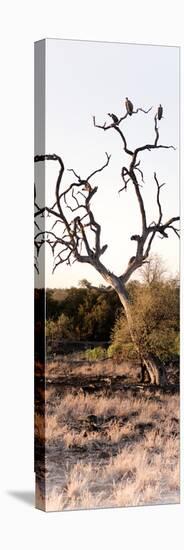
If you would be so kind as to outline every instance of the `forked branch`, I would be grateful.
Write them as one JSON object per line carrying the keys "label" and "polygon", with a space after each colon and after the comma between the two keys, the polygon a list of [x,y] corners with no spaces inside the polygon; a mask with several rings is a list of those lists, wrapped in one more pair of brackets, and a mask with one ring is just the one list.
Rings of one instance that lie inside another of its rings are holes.
{"label": "forked branch", "polygon": [[[57,160],[59,163],[59,171],[56,184],[55,193],[56,199],[52,206],[39,207],[36,201],[36,191],[35,194],[35,219],[49,213],[51,216],[52,224],[50,230],[45,229],[41,232],[38,224],[36,221],[36,227],[38,231],[35,235],[35,245],[37,257],[42,245],[47,243],[51,248],[54,255],[56,247],[61,247],[55,258],[53,271],[61,264],[65,262],[69,264],[72,261],[86,262],[91,264],[98,263],[100,258],[107,248],[107,245],[101,245],[101,226],[95,219],[94,215],[91,209],[91,201],[98,189],[98,186],[93,187],[89,181],[97,174],[103,171],[108,165],[110,161],[110,155],[106,154],[106,160],[101,167],[94,170],[83,180],[73,169],[69,169],[74,175],[77,180],[61,191],[61,182],[64,171],[64,165],[62,159],[57,155],[37,155],[34,162],[41,162],[47,160]],[[73,217],[66,216],[66,207],[72,213],[78,214]],[[58,218],[53,224],[53,216]],[[57,233],[53,233],[53,229],[57,227]]]}
{"label": "forked branch", "polygon": [[[100,167],[92,171],[87,177],[83,178],[72,168],[67,169],[72,174],[73,180],[68,186],[61,187],[64,171],[63,159],[56,154],[36,155],[35,162],[40,162],[48,160],[57,161],[59,165],[59,169],[55,191],[55,199],[52,205],[42,206],[38,205],[35,191],[35,238],[36,258],[38,258],[40,249],[43,244],[48,243],[54,255],[54,271],[61,263],[70,263],[76,261],[90,264],[111,284],[117,289],[121,286],[125,290],[125,286],[131,275],[147,261],[155,235],[168,239],[168,230],[172,230],[179,237],[179,228],[175,225],[179,220],[179,216],[175,216],[164,222],[161,198],[161,189],[165,183],[160,184],[156,173],[154,171],[154,181],[156,185],[156,201],[158,209],[158,218],[149,225],[147,221],[148,217],[143,197],[143,191],[145,183],[143,171],[139,157],[139,153],[160,149],[176,149],[171,145],[160,144],[160,139],[158,123],[158,113],[154,117],[154,137],[151,142],[139,146],[132,150],[129,146],[121,125],[125,119],[132,115],[131,122],[137,113],[141,112],[147,115],[153,108],[146,109],[140,107],[125,113],[122,117],[112,114],[107,114],[111,119],[111,123],[97,124],[94,115],[93,120],[94,126],[105,131],[112,130],[116,131],[120,137],[124,152],[129,157],[129,163],[122,167],[121,174],[123,185],[119,190],[119,195],[123,190],[127,191],[129,185],[133,186],[139,210],[141,221],[141,229],[140,234],[133,234],[130,238],[136,245],[135,255],[131,257],[123,274],[119,276],[112,273],[101,261],[101,257],[107,249],[107,244],[101,244],[101,225],[96,220],[92,206],[92,200],[98,191],[98,187],[92,183],[93,178],[108,167],[110,160],[110,155],[105,152],[106,160]],[[40,218],[46,216],[52,224],[48,230],[40,231]],[[36,270],[39,267],[36,261]]]}

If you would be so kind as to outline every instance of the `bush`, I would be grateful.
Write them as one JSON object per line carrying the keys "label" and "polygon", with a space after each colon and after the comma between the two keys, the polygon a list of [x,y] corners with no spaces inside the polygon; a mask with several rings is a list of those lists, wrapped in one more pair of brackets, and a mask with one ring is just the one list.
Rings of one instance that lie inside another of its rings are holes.
{"label": "bush", "polygon": [[129,359],[133,360],[137,358],[137,355],[132,342],[126,342],[114,341],[114,343],[110,345],[107,351],[108,358],[112,358],[118,361],[118,360],[125,359]]}
{"label": "bush", "polygon": [[[136,332],[137,339],[143,352],[151,352],[163,361],[167,361],[179,354],[179,290],[177,282],[173,281],[167,281],[149,285],[143,284],[134,289],[131,306],[131,312]],[[113,330],[111,339],[112,343],[108,352],[111,356],[115,356],[117,352],[122,354],[122,358],[131,359],[135,358],[135,353],[131,339],[126,319],[123,315],[117,320]]]}
{"label": "bush", "polygon": [[99,346],[92,349],[90,349],[86,350],[85,355],[86,359],[90,361],[95,361],[104,359],[108,356],[107,355],[106,349],[103,348]]}

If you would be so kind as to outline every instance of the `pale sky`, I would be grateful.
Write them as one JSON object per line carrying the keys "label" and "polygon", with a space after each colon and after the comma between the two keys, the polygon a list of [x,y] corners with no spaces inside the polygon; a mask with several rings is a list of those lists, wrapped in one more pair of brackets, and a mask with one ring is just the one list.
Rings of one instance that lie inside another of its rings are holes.
{"label": "pale sky", "polygon": [[[56,153],[62,157],[66,170],[63,177],[62,187],[75,180],[67,168],[73,168],[83,179],[105,162],[105,151],[112,155],[109,166],[91,180],[91,185],[98,185],[98,191],[92,202],[96,219],[102,225],[102,244],[108,244],[108,249],[101,258],[106,267],[120,275],[125,268],[130,257],[135,254],[135,243],[130,240],[130,236],[140,230],[140,218],[138,206],[130,183],[127,191],[118,195],[118,190],[122,187],[121,168],[130,160],[122,149],[122,141],[114,130],[105,131],[93,127],[92,115],[96,115],[96,122],[102,124],[109,121],[108,112],[122,116],[125,111],[124,103],[126,95],[132,100],[134,107],[153,108],[148,115],[141,113],[126,119],[120,126],[124,132],[130,148],[154,141],[154,117],[159,103],[163,105],[164,117],[159,123],[160,143],[175,146],[176,150],[158,150],[139,155],[146,182],[142,190],[150,222],[157,216],[156,197],[156,189],[153,176],[155,170],[160,183],[167,182],[162,191],[163,220],[179,214],[179,48],[171,47],[61,40],[48,39],[46,45],[46,153]],[[46,246],[46,287],[68,287],[77,285],[80,279],[86,278],[94,284],[104,284],[103,280],[91,266],[76,263],[70,267],[63,264],[52,274],[52,255]],[[171,230],[170,238],[162,240],[157,237],[151,250],[163,257],[172,273],[179,271],[179,240]],[[46,165],[46,183],[47,203],[53,203],[58,164],[50,161]]]}

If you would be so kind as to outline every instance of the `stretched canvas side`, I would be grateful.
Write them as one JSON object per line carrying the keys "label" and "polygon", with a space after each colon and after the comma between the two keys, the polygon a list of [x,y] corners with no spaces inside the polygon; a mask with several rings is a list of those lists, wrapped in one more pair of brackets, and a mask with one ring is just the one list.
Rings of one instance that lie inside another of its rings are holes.
{"label": "stretched canvas side", "polygon": [[[35,208],[34,221],[35,247],[35,255],[34,259],[35,265],[35,291],[34,301],[35,323],[35,375],[34,379],[35,383],[35,454],[35,481],[36,485],[35,498],[36,507],[45,510],[46,502],[46,487],[45,442],[45,376],[46,354],[45,329],[46,309],[45,265],[45,247],[43,243],[45,232],[45,215],[44,211],[46,199],[45,198],[45,163],[41,162],[36,162],[37,155],[41,153],[45,154],[45,98],[46,43],[45,39],[35,43],[34,48],[34,147],[35,153],[34,174],[35,178],[34,185],[34,204]],[[42,211],[40,214],[40,207]]]}
{"label": "stretched canvas side", "polygon": [[179,313],[180,288],[179,265],[179,114],[179,48],[174,47],[48,39],[35,43],[35,448],[36,506],[46,511],[73,510],[109,507],[179,503],[180,493],[179,470]]}

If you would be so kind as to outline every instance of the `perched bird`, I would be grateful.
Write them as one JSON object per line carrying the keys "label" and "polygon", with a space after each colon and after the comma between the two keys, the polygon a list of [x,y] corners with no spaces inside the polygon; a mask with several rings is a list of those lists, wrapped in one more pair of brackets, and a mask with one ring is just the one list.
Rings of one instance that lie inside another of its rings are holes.
{"label": "perched bird", "polygon": [[127,112],[131,117],[133,110],[133,105],[132,103],[128,98],[127,96],[126,99],[125,104]]}
{"label": "perched bird", "polygon": [[157,114],[158,120],[161,120],[163,116],[163,108],[161,104],[160,104],[158,108],[158,110]]}
{"label": "perched bird", "polygon": [[111,113],[113,114],[108,113],[108,117],[109,115],[112,119],[114,123],[114,124],[118,124],[119,123],[119,119],[118,118],[115,114]]}

